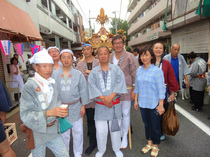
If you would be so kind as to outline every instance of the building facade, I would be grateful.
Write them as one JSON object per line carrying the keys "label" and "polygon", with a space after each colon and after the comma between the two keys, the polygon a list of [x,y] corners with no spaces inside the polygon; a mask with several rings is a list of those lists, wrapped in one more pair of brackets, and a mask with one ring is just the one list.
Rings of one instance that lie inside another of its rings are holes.
{"label": "building facade", "polygon": [[[132,47],[132,49],[136,47],[140,48],[140,49],[145,46],[151,46],[156,42],[158,41],[163,43],[170,42],[171,35],[171,31],[163,31],[162,29],[164,16],[166,11],[167,0],[129,0],[129,5],[128,3],[127,11],[131,13],[130,14],[127,20],[127,21],[130,26],[129,30],[128,31],[128,35],[131,35],[131,39],[128,43],[128,45]],[[171,9],[171,0],[168,5],[168,9],[167,12],[170,13]]]}
{"label": "building facade", "polygon": [[[201,15],[196,14],[196,11],[199,5],[200,0],[190,0],[186,1],[180,0],[170,0],[173,6],[169,14],[170,14],[166,19],[166,28],[171,31],[171,42],[172,44],[177,43],[180,45],[180,53],[184,54],[185,56],[192,51],[193,51],[206,60],[210,57],[210,52],[209,48],[210,42],[210,21],[209,17],[203,17],[201,12]],[[202,3],[201,10],[202,11],[203,4]]]}
{"label": "building facade", "polygon": [[[28,61],[27,54],[31,54],[30,44],[40,45],[46,48],[50,46],[56,46],[62,49],[67,48],[72,49],[75,54],[77,51],[81,51],[81,35],[84,29],[83,22],[83,18],[80,13],[74,5],[72,0],[24,0],[20,1],[8,0],[6,1],[9,2],[20,9],[28,13],[34,24],[39,31],[44,41],[23,42],[19,41],[24,44],[24,50],[23,57],[25,61],[24,63],[19,57],[19,60],[23,67],[23,70],[26,70],[25,62]],[[1,70],[0,76],[3,81],[6,82],[11,80],[11,76],[8,72],[7,68],[10,63],[10,60],[14,53],[13,45],[11,45],[11,54],[6,62],[4,61],[5,57],[1,52],[0,60],[1,58],[0,65],[0,72]],[[2,40],[6,39],[5,35],[0,34],[0,39]],[[2,73],[3,70],[3,75]]]}

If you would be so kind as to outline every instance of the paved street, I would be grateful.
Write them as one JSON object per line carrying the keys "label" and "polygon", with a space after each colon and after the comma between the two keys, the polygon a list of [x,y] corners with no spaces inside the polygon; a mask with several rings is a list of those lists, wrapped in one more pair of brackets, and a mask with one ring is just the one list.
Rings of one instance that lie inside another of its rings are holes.
{"label": "paved street", "polygon": [[[180,97],[178,101],[177,111],[182,107],[181,111],[177,113],[179,118],[180,126],[179,132],[174,136],[166,136],[166,140],[162,142],[159,146],[160,149],[159,154],[160,157],[205,157],[210,156],[210,135],[209,137],[210,131],[210,120],[207,120],[208,114],[210,117],[210,105],[208,102],[208,97],[206,93],[205,98],[205,104],[202,112],[198,112],[190,110],[191,105],[188,100],[182,100]],[[134,109],[132,105],[131,118],[131,122],[133,130],[132,141],[133,148],[131,151],[128,147],[125,151],[123,149],[124,157],[146,157],[150,156],[150,153],[146,154],[141,154],[141,149],[146,143],[144,132],[144,128],[139,111],[137,113]],[[26,150],[25,146],[26,142],[24,134],[20,135],[19,129],[17,129],[18,133],[18,139],[12,144],[12,148],[16,151],[18,157],[28,157],[31,151]],[[115,157],[114,153],[111,148],[111,143],[109,138],[107,146],[107,150],[104,157]],[[86,123],[86,119],[85,117],[84,130],[84,150],[88,145],[88,139],[86,129],[87,131]],[[183,112],[182,108],[186,111],[191,115],[190,120],[185,117],[188,114],[182,115],[180,112]],[[88,157],[94,157],[97,150],[96,148],[93,153]],[[51,152],[47,150],[47,157],[53,156]],[[71,146],[71,157],[73,157],[72,150]],[[203,130],[207,130],[206,134]],[[203,122],[200,125],[199,121]],[[198,128],[199,125],[202,129]],[[195,116],[196,120],[192,119],[194,118]],[[87,157],[84,154],[83,157]],[[189,121],[193,120],[193,122]],[[192,123],[195,122],[196,124]]]}

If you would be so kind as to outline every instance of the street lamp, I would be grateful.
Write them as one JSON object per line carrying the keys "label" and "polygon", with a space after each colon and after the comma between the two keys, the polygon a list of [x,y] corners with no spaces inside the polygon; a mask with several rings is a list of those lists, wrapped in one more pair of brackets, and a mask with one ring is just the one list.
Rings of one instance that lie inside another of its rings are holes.
{"label": "street lamp", "polygon": [[115,29],[117,35],[117,26],[116,15],[116,11],[115,11],[111,13],[115,14]]}

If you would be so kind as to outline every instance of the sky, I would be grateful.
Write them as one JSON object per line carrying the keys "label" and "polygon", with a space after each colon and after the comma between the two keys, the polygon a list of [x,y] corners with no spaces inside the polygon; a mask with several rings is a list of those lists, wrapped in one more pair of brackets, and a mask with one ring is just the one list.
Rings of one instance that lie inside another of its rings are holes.
{"label": "sky", "polygon": [[[96,18],[100,13],[100,9],[104,7],[105,13],[108,17],[111,17],[110,20],[109,24],[105,24],[104,27],[109,31],[111,19],[115,17],[115,14],[111,12],[117,11],[116,12],[116,17],[119,18],[119,15],[122,20],[127,20],[129,13],[127,13],[127,8],[129,1],[129,0],[76,0],[72,0],[77,9],[78,9],[83,17],[83,23],[85,28],[89,28],[89,9],[90,11],[90,18]],[[98,24],[95,20],[97,19],[91,19],[91,25],[93,29],[95,26],[95,32],[98,32],[101,26],[102,25]],[[121,13],[120,10],[120,3],[121,4]],[[122,1],[122,5],[121,2],[121,1]],[[80,8],[81,6],[81,10]]]}

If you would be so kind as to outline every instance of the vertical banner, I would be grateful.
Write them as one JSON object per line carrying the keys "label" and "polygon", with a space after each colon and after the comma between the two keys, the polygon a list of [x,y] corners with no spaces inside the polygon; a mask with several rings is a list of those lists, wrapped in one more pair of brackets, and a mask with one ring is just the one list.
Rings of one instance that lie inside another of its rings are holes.
{"label": "vertical banner", "polygon": [[24,60],[22,56],[23,54],[24,48],[24,44],[20,43],[16,44],[13,45],[15,50],[18,54],[19,55],[21,56],[23,63],[24,61]]}
{"label": "vertical banner", "polygon": [[0,48],[2,51],[5,56],[6,54],[6,57],[5,62],[7,60],[9,55],[10,55],[10,51],[11,41],[7,40],[0,40]]}
{"label": "vertical banner", "polygon": [[31,45],[31,51],[33,56],[37,51],[38,53],[41,49],[41,46],[39,45],[35,45],[31,44],[30,47]]}

